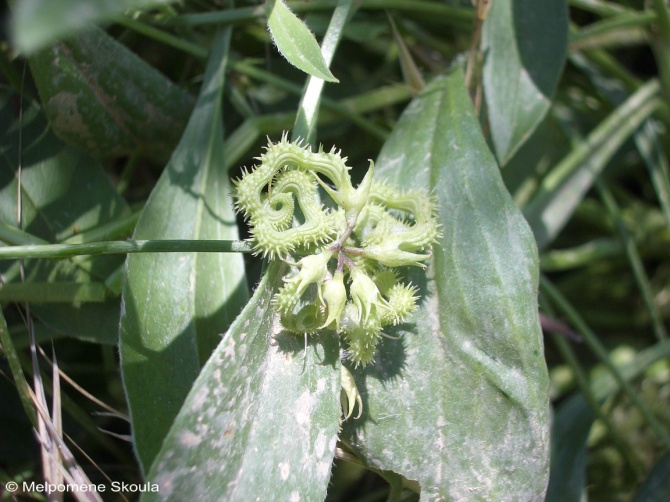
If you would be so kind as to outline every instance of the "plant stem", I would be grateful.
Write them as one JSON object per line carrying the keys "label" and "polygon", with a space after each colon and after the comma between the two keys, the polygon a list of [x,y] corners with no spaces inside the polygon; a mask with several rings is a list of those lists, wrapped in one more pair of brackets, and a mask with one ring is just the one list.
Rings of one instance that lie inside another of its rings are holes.
{"label": "plant stem", "polygon": [[607,2],[600,0],[569,0],[569,6],[577,8],[602,16],[612,16],[633,10],[613,2]]}
{"label": "plant stem", "polygon": [[30,386],[23,372],[18,355],[11,337],[2,311],[0,309],[0,344],[3,355],[7,362],[19,395],[24,410],[33,427],[37,428],[37,417],[34,405],[30,396],[31,392]]}
{"label": "plant stem", "polygon": [[81,255],[101,255],[158,252],[215,252],[252,253],[252,247],[247,241],[227,240],[129,240],[125,241],[110,241],[82,244],[60,244],[38,245],[10,246],[0,248],[0,259],[54,258],[58,259]]}
{"label": "plant stem", "polygon": [[[303,91],[297,113],[292,134],[292,141],[302,137],[309,145],[315,146],[316,129],[323,88],[325,83],[322,79],[310,75]],[[356,11],[352,7],[352,0],[339,0],[321,45],[321,52],[325,62],[329,67],[332,62],[338,44],[342,36],[347,19]]]}
{"label": "plant stem", "polygon": [[[570,51],[577,51],[583,48],[594,48],[598,41],[609,34],[621,38],[621,34],[624,30],[634,28],[646,28],[657,19],[656,13],[648,11],[641,12],[627,12],[623,14],[593,23],[584,28],[570,34]],[[597,41],[594,43],[588,43],[593,41]]]}
{"label": "plant stem", "polygon": [[656,29],[652,31],[652,42],[651,46],[654,53],[659,72],[660,79],[663,86],[664,95],[666,102],[670,102],[670,62],[667,60],[670,55],[670,12],[664,0],[654,0],[653,3],[656,15]]}
{"label": "plant stem", "polygon": [[114,19],[115,22],[147,37],[173,47],[193,56],[200,59],[205,59],[210,51],[198,45],[147,24],[140,21],[123,16],[119,16]]}
{"label": "plant stem", "polygon": [[[433,21],[440,21],[444,24],[457,25],[466,25],[473,20],[473,9],[452,6],[424,0],[367,0],[360,3],[360,8],[368,10],[394,10],[403,11],[409,14],[418,14],[429,15]],[[203,13],[181,15],[167,21],[173,24],[192,25],[219,24],[231,24],[251,21],[265,15],[265,10],[263,6],[257,7],[246,7]],[[305,13],[333,9],[337,3],[337,0],[313,0],[311,1],[303,1],[287,2],[288,7],[295,13]]]}

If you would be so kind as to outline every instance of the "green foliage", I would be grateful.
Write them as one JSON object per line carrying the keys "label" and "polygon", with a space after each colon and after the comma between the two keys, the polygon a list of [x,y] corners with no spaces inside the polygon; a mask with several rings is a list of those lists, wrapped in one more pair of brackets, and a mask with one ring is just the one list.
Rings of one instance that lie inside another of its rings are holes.
{"label": "green foliage", "polygon": [[[242,255],[179,253],[157,255],[137,255],[127,258],[120,332],[121,362],[132,421],[137,453],[145,470],[149,467],[196,377],[211,353],[248,298]],[[133,236],[144,239],[178,238],[185,239],[237,239],[238,233],[234,220],[228,173],[220,167],[225,156],[220,139],[224,131],[220,111],[230,31],[226,30],[216,40],[199,99],[180,142],[147,201]]]}
{"label": "green foliage", "polygon": [[[643,501],[667,499],[670,440],[668,306],[670,291],[669,59],[670,11],[664,1],[494,0],[489,10],[466,1],[410,0],[229,1],[169,2],[158,0],[86,1],[14,0],[4,10],[11,39],[0,44],[0,372],[1,427],[0,474],[4,487],[21,480],[58,482],[62,468],[77,479],[103,484],[110,498],[112,482],[149,483],[153,493],[123,492],[129,500],[550,500]],[[40,451],[32,430],[50,433],[64,459]],[[64,432],[106,472],[104,476],[60,436],[62,408]],[[86,390],[64,385],[66,375]]]}
{"label": "green foliage", "polygon": [[161,487],[160,494],[145,498],[179,500],[191,497],[229,500],[266,499],[289,500],[299,495],[309,500],[322,500],[326,495],[339,424],[339,349],[336,337],[323,335],[318,343],[310,343],[305,352],[301,338],[285,333],[278,325],[271,299],[285,269],[275,262],[268,269],[249,303],[235,321],[201,372],[175,421],[149,474],[149,478]]}
{"label": "green foliage", "polygon": [[281,54],[292,64],[301,70],[318,78],[331,82],[338,82],[329,69],[318,44],[307,26],[288,8],[283,0],[267,0],[268,26],[274,42]]}
{"label": "green foliage", "polygon": [[86,0],[60,0],[56,2],[48,0],[11,0],[15,8],[14,19],[11,26],[15,43],[20,50],[27,52],[32,52],[47,45],[59,37],[68,37],[79,31],[90,27],[90,23],[103,21],[125,12],[168,3],[173,0],[97,0],[93,2]]}
{"label": "green foliage", "polygon": [[506,164],[542,120],[549,109],[565,59],[567,44],[567,6],[564,0],[546,0],[540,11],[534,4],[534,0],[494,0],[483,33],[483,51],[488,59],[484,66],[483,79],[492,141],[497,158],[502,166]]}
{"label": "green foliage", "polygon": [[[425,268],[423,262],[431,257],[430,247],[439,237],[436,202],[424,190],[401,191],[385,183],[373,182],[374,163],[369,168],[358,188],[353,189],[347,166],[338,152],[313,151],[296,143],[289,143],[284,136],[280,142],[268,145],[257,166],[235,182],[237,206],[248,220],[256,253],[283,260],[293,266],[295,272],[284,279],[284,284],[273,300],[284,328],[295,333],[312,334],[325,328],[333,328],[347,340],[348,356],[356,366],[372,363],[384,326],[402,323],[415,310],[416,288],[399,282],[396,271],[389,267],[415,266]],[[326,209],[318,193],[319,184],[328,195],[330,208]],[[297,215],[305,219],[301,224],[294,224]],[[349,278],[350,285],[347,292],[345,277]]]}
{"label": "green foliage", "polygon": [[52,46],[32,55],[29,59],[41,100],[54,132],[63,139],[101,157],[116,156],[138,152],[162,162],[168,159],[181,135],[193,104],[192,97],[103,31],[93,27],[64,42],[57,42]]}
{"label": "green foliage", "polygon": [[[427,280],[414,273],[412,278],[420,285],[422,301],[409,329],[401,325],[394,334],[402,336],[403,348],[386,343],[378,366],[359,375],[359,386],[366,388],[366,412],[360,421],[347,423],[347,439],[357,453],[378,469],[399,472],[409,479],[416,480],[432,498],[450,500],[468,499],[468,487],[479,486],[478,476],[487,479],[486,497],[494,500],[539,498],[545,488],[548,465],[548,412],[547,377],[542,356],[542,342],[536,315],[537,255],[530,231],[500,179],[499,171],[483,139],[464,86],[462,71],[456,71],[436,80],[406,109],[377,160],[378,173],[397,185],[432,189],[440,195],[439,214],[443,235],[434,250],[434,261]],[[498,474],[511,464],[516,468],[502,476]],[[439,141],[438,129],[452,141]],[[427,173],[421,178],[411,175],[421,169]]]}
{"label": "green foliage", "polygon": [[[22,128],[18,123],[12,95],[4,88],[0,96],[0,148],[2,152],[0,178],[0,222],[7,226],[17,226],[18,175],[16,159],[22,159],[20,196],[22,203],[21,227],[30,235],[39,238],[40,242],[66,242],[108,223],[126,217],[130,212],[128,205],[116,191],[100,164],[83,151],[63,143],[55,137],[36,102],[22,108]],[[105,281],[123,266],[122,256],[92,257],[80,256],[67,261],[30,261],[25,264],[26,283],[20,284],[20,268],[16,262],[2,261],[3,282],[10,283],[2,291],[2,301],[27,301],[33,304],[32,308],[44,325],[63,334],[99,343],[116,344],[118,328],[119,302],[111,300],[114,295]],[[20,156],[18,148],[21,144],[26,145]]]}

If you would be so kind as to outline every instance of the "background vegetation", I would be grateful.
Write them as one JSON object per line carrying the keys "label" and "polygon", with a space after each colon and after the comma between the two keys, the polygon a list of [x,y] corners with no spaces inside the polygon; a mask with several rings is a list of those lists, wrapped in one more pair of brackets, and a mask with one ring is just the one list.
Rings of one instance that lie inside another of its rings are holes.
{"label": "background vegetation", "polygon": [[[294,492],[309,500],[404,500],[427,499],[542,499],[555,500],[667,500],[670,496],[670,378],[668,328],[670,309],[670,183],[669,179],[670,11],[664,0],[499,0],[473,8],[469,0],[316,0],[287,3],[323,42],[323,62],[312,53],[306,67],[295,68],[280,55],[266,26],[275,2],[126,0],[122,2],[16,0],[3,5],[4,28],[0,50],[0,262],[2,269],[0,340],[0,480],[59,480],[61,465],[68,476],[103,484],[178,481],[163,496],[249,499],[254,496],[288,500]],[[340,358],[336,340],[327,333],[310,340],[306,353],[302,341],[276,332],[268,302],[283,272],[246,253],[245,225],[232,211],[229,180],[285,130],[319,145],[340,147],[359,180],[370,159],[376,159],[378,177],[431,190],[439,202],[443,235],[427,273],[411,272],[424,298],[414,322],[391,331],[401,339],[384,341],[376,365],[353,372],[365,403],[362,419],[346,422],[338,440]],[[286,12],[269,23],[278,46],[293,63],[309,52]],[[61,451],[41,449],[34,431],[58,444]],[[329,79],[328,66],[338,84],[308,78],[304,71]],[[536,313],[538,291],[544,353]],[[43,499],[40,493],[21,493],[23,499]],[[211,430],[200,439],[202,422]]]}

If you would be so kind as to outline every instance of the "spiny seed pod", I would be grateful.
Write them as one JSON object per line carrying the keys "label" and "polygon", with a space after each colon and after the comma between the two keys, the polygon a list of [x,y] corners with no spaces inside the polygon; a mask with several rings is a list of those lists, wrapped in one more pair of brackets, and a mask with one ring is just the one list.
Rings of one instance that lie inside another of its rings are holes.
{"label": "spiny seed pod", "polygon": [[396,284],[387,291],[388,302],[391,308],[391,315],[385,314],[382,318],[382,323],[395,325],[405,321],[408,316],[416,309],[416,303],[418,299],[416,295],[418,290],[415,286],[403,284]]}

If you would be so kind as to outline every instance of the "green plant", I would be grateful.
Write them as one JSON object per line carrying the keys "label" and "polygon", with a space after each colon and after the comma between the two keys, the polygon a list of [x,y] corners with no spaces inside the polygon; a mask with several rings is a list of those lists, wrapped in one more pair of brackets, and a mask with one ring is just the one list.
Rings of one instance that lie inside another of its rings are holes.
{"label": "green plant", "polygon": [[[665,2],[554,0],[439,1],[435,0],[333,0],[244,2],[136,0],[94,3],[81,0],[13,0],[7,9],[11,41],[0,44],[0,163],[1,367],[2,430],[13,430],[0,440],[0,474],[7,499],[10,482],[18,482],[23,496],[41,497],[44,490],[21,481],[100,483],[103,498],[251,500],[578,500],[586,493],[594,500],[654,500],[663,494],[669,437],[667,338],[669,190],[667,159],[667,53],[670,18]],[[130,445],[100,429],[131,437]],[[659,68],[637,66],[653,56]],[[39,353],[51,340],[53,355]],[[116,491],[116,481],[136,487]],[[556,413],[550,425],[550,397]]]}
{"label": "green plant", "polygon": [[[398,282],[398,274],[392,267],[421,265],[431,254],[415,252],[424,250],[438,239],[435,202],[422,191],[401,192],[385,184],[372,181],[373,164],[357,189],[353,189],[345,161],[336,151],[314,153],[298,144],[288,143],[285,136],[280,143],[269,145],[258,166],[235,183],[237,205],[249,220],[256,251],[270,257],[280,257],[296,269],[273,299],[283,327],[292,332],[310,334],[331,326],[344,335],[348,345],[348,357],[357,365],[366,365],[373,361],[383,326],[401,323],[415,310],[417,288]],[[318,194],[319,184],[337,206],[326,210]],[[294,225],[296,214],[303,215],[304,223]],[[348,274],[351,283],[347,294],[344,282]],[[334,188],[330,188],[319,175],[333,182]],[[337,262],[334,270],[328,269],[331,258]],[[291,254],[306,255],[294,262]]]}

